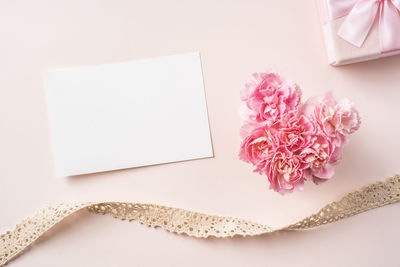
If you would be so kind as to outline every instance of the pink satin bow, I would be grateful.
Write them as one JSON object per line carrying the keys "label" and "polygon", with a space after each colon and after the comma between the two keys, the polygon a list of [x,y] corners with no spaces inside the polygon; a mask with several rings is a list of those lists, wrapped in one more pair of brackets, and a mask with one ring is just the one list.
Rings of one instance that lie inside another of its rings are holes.
{"label": "pink satin bow", "polygon": [[348,15],[338,31],[338,35],[345,40],[358,47],[361,47],[368,35],[374,23],[376,17],[379,11],[379,33],[381,52],[384,53],[389,53],[400,49],[400,0],[327,0],[327,14],[330,19],[336,19]]}

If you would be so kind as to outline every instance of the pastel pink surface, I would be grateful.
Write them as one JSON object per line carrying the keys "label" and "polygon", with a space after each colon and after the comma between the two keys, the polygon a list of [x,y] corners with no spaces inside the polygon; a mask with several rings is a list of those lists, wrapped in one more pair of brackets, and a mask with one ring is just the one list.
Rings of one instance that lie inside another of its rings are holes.
{"label": "pastel pink surface", "polygon": [[[82,1],[16,0],[0,2],[0,115],[0,175],[0,232],[4,232],[48,202],[90,200],[105,200],[149,202],[216,214],[236,216],[275,226],[294,222],[350,191],[400,171],[398,158],[400,127],[394,122],[399,114],[400,56],[333,69],[327,63],[315,1],[243,1],[180,1],[174,0],[162,1],[88,0]],[[215,158],[132,169],[61,179],[55,179],[42,75],[48,69],[117,62],[188,52],[201,51],[204,79]],[[148,228],[133,222],[120,222],[108,216],[94,215],[82,212],[56,227],[10,266],[125,266],[129,265],[148,266],[226,265],[231,266],[287,266],[291,264],[298,266],[394,266],[398,264],[397,249],[400,204],[395,204],[313,230],[250,238],[197,240]],[[240,104],[240,91],[253,72],[266,71],[270,68],[282,70],[302,87],[304,99],[333,89],[338,98],[347,97],[354,101],[363,119],[362,126],[344,149],[342,162],[336,169],[335,178],[318,186],[308,184],[303,191],[284,196],[270,191],[264,177],[251,172],[251,167],[237,158],[240,141],[239,130],[243,120],[237,115]]]}

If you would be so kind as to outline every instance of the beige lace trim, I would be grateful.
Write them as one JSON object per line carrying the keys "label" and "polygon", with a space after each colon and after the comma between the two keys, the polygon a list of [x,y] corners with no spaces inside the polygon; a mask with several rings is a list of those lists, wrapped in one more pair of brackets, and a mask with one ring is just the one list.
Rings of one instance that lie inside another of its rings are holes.
{"label": "beige lace trim", "polygon": [[20,253],[47,231],[59,222],[71,214],[83,209],[87,209],[91,212],[103,214],[109,214],[116,218],[123,220],[134,220],[150,227],[160,227],[167,231],[179,234],[185,234],[192,237],[203,238],[212,237],[255,236],[283,230],[297,230],[311,228],[336,221],[368,210],[399,201],[400,197],[400,176],[396,175],[384,181],[369,185],[357,191],[349,193],[339,201],[328,204],[317,212],[294,224],[278,228],[274,228],[264,225],[237,218],[204,214],[175,208],[148,204],[117,202],[79,203],[63,203],[44,207],[34,215],[17,224],[14,230],[8,231],[0,236],[0,266],[4,265]]}

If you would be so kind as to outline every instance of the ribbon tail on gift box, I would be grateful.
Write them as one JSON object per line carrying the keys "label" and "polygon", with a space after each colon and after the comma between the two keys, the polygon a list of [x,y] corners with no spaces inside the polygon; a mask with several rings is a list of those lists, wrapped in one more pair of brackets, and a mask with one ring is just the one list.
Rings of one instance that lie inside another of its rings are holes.
{"label": "ribbon tail on gift box", "polygon": [[400,0],[394,0],[390,1],[383,1],[380,11],[379,28],[379,32],[380,44],[382,53],[390,53],[400,49],[400,12],[399,14],[400,6]]}

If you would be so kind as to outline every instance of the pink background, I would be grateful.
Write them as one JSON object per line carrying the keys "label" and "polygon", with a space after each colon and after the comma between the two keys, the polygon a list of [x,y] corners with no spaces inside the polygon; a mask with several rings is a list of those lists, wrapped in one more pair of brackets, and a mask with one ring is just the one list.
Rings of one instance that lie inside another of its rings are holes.
{"label": "pink background", "polygon": [[[398,123],[400,91],[400,56],[336,68],[331,67],[327,63],[315,1],[221,0],[217,1],[205,0],[151,0],[143,1],[121,0],[35,0],[2,0],[0,4],[0,209],[0,232],[13,228],[16,223],[51,201],[108,200],[156,203],[215,214],[237,216],[273,226],[280,226],[297,220],[354,189],[399,172],[400,130]],[[56,178],[53,167],[42,75],[44,71],[57,68],[117,62],[193,51],[201,52],[211,131],[215,158],[198,160],[67,178]],[[158,229],[149,229],[134,222],[121,222],[110,217],[81,212],[69,218],[51,231],[24,254],[13,261],[11,266],[221,266],[322,266],[398,266],[397,240],[400,232],[398,227],[400,204],[394,204],[309,231],[282,233],[253,238],[216,239],[200,240],[171,234]],[[355,102],[363,118],[363,124],[344,151],[344,159],[332,180],[320,186],[307,184],[304,191],[283,197],[269,190],[264,177],[252,173],[250,166],[238,160],[239,128],[242,122],[237,113],[240,104],[239,91],[252,72],[271,69],[282,70],[302,86],[304,98],[333,89],[338,97],[347,96]]]}

